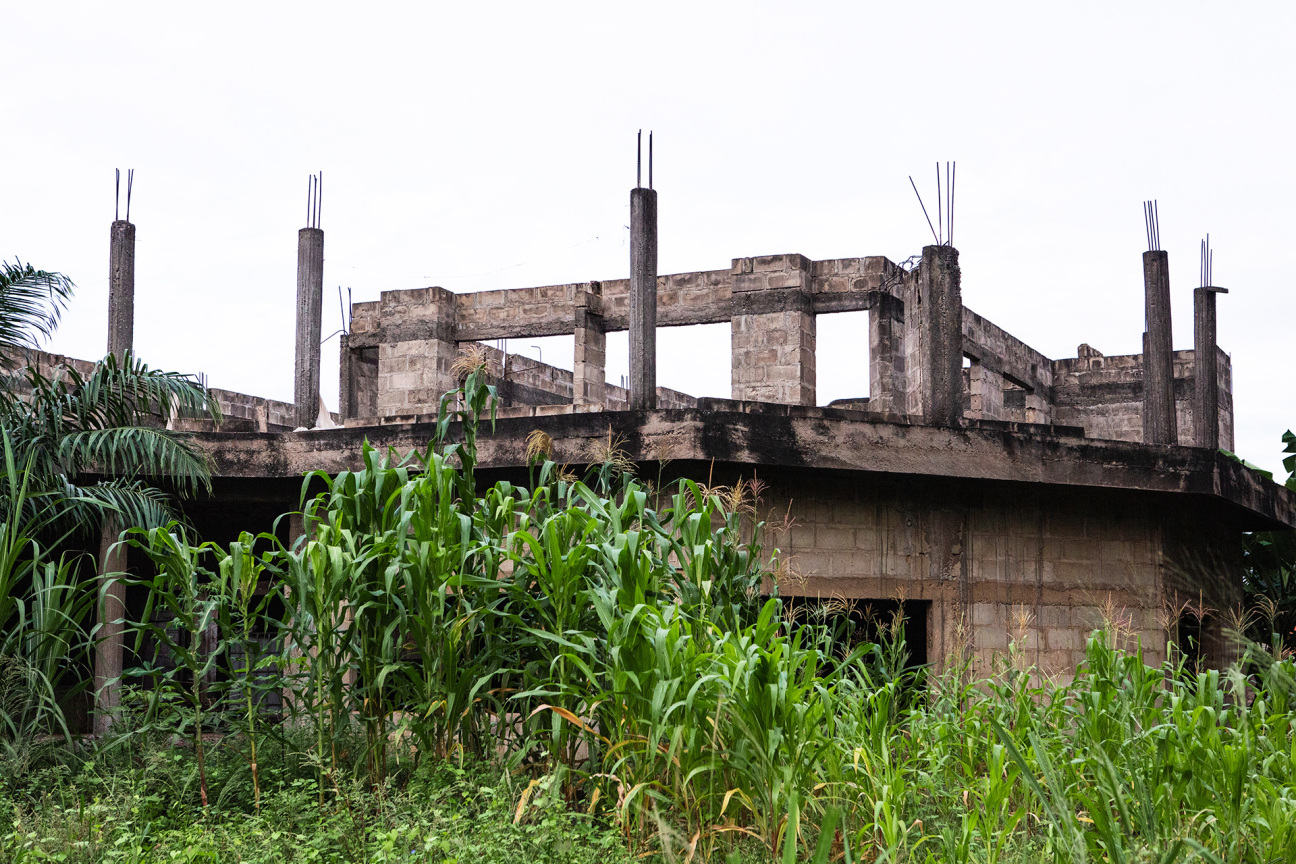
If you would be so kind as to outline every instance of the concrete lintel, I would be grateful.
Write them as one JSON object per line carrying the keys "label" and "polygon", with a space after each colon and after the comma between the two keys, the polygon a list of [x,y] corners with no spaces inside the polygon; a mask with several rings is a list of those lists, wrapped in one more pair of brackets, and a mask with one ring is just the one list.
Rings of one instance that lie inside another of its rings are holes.
{"label": "concrete lintel", "polygon": [[[573,302],[559,300],[545,305],[542,312],[534,317],[513,317],[500,321],[459,322],[454,337],[458,342],[487,341],[503,338],[532,338],[573,333],[572,312]],[[690,294],[674,304],[658,303],[658,327],[724,323],[731,320],[735,313],[732,285],[726,285],[713,292],[703,291]],[[754,294],[778,294],[782,290],[809,295],[814,314],[870,310],[876,307],[887,292],[862,279],[855,279],[848,290],[830,293],[800,292],[795,289],[757,290]],[[605,294],[602,301],[606,331],[611,332],[629,330],[629,324],[625,296]],[[369,347],[382,341],[393,341],[382,334],[391,325],[383,322],[373,331],[353,333],[353,347]],[[670,290],[674,281],[698,274],[675,274],[657,277],[659,297]],[[532,289],[515,289],[521,298]],[[780,303],[775,298],[751,302]]]}

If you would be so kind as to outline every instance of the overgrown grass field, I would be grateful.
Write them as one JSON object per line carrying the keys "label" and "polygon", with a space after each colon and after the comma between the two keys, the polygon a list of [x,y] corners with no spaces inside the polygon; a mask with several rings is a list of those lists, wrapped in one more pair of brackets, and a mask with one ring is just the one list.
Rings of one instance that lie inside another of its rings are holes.
{"label": "overgrown grass field", "polygon": [[[112,736],[79,743],[19,721],[6,739],[0,849],[10,861],[603,861],[1296,862],[1296,665],[1274,645],[1251,645],[1227,673],[1189,669],[1180,661],[1149,668],[1115,622],[1090,637],[1086,661],[1070,684],[1043,681],[1014,647],[988,676],[975,677],[967,656],[947,657],[939,674],[909,667],[900,618],[878,623],[875,641],[857,645],[843,615],[796,613],[768,591],[788,564],[765,541],[751,485],[712,489],[684,480],[661,489],[635,478],[612,439],[602,462],[582,482],[551,461],[543,435],[531,441],[532,482],[479,489],[474,476],[476,434],[494,399],[479,366],[468,365],[464,387],[446,399],[437,442],[403,459],[366,449],[362,470],[313,478],[327,490],[303,503],[305,535],[287,546],[269,534],[226,545],[196,544],[180,524],[128,535],[154,564],[153,575],[133,578],[152,597],[148,613],[129,623],[142,662],[130,671]],[[10,663],[8,718],[46,717],[28,671]]]}

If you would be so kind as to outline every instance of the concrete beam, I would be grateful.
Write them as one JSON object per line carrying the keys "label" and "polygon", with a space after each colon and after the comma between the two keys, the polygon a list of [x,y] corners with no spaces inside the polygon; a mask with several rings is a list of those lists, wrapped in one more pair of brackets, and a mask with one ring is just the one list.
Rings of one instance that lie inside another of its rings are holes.
{"label": "concrete beam", "polygon": [[294,401],[296,408],[296,421],[299,427],[313,428],[319,415],[321,318],[322,312],[322,271],[324,256],[324,232],[318,228],[304,228],[299,231],[297,278],[296,338],[295,346]]}
{"label": "concrete beam", "polygon": [[[571,406],[547,406],[519,417],[500,416],[493,433],[478,438],[480,469],[525,469],[525,439],[535,428],[547,432],[555,442],[555,460],[576,465],[597,464],[605,453],[608,431],[624,439],[631,460],[655,466],[661,452],[671,452],[672,461],[814,469],[900,476],[919,475],[1053,486],[1116,488],[1215,499],[1237,530],[1273,530],[1285,525],[1296,527],[1296,495],[1222,454],[1191,448],[1149,447],[1139,443],[1085,439],[1078,430],[976,420],[961,428],[921,426],[872,420],[855,411],[702,398],[697,408],[656,411],[574,412]],[[194,438],[212,457],[216,477],[287,478],[318,468],[333,473],[359,467],[363,443],[404,452],[424,448],[434,433],[435,422],[282,433],[200,433]]]}
{"label": "concrete beam", "polygon": [[125,353],[133,348],[133,322],[135,275],[135,243],[136,227],[125,219],[112,222],[110,230],[110,256],[108,334],[107,351],[121,361]]}
{"label": "concrete beam", "polygon": [[657,193],[651,189],[637,188],[631,191],[629,333],[629,403],[631,409],[650,409],[656,406],[657,249]]}
{"label": "concrete beam", "polygon": [[[587,282],[456,294],[457,316],[455,339],[459,342],[572,334],[575,299]],[[745,263],[779,268],[788,254],[734,259],[729,269],[658,275],[658,327],[726,323],[737,313],[732,304],[733,285]],[[880,256],[809,262],[811,270],[807,293],[817,314],[865,310],[873,307],[891,292],[885,285],[895,274],[895,265]],[[630,279],[601,280],[606,333],[629,329]],[[379,343],[379,333],[392,323],[379,317],[377,304],[353,304],[352,347],[368,347]]]}
{"label": "concrete beam", "polygon": [[1177,444],[1177,426],[1175,409],[1170,294],[1167,253],[1163,251],[1147,251],[1143,256],[1145,287],[1145,328],[1143,355],[1143,443],[1167,445]]}

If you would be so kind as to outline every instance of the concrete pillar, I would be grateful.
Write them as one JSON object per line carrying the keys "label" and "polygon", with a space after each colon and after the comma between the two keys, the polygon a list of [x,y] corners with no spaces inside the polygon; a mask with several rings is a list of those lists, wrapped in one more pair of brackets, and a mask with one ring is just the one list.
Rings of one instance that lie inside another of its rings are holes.
{"label": "concrete pillar", "polygon": [[120,362],[126,352],[133,348],[134,269],[136,227],[125,219],[112,222],[110,230],[110,257],[108,335],[107,352],[114,355]]}
{"label": "concrete pillar", "polygon": [[573,404],[577,406],[606,406],[606,337],[601,294],[602,287],[600,282],[590,282],[584,289],[577,292],[575,312],[573,384]]}
{"label": "concrete pillar", "polygon": [[324,232],[318,228],[302,228],[299,232],[297,280],[296,342],[295,349],[294,394],[297,427],[314,428],[319,413],[321,316],[322,312],[322,272],[324,256]]}
{"label": "concrete pillar", "polygon": [[380,417],[436,414],[443,394],[459,386],[452,368],[457,355],[455,336],[457,311],[455,295],[440,286],[422,289],[382,292],[379,313],[383,320],[393,323],[384,328],[378,352],[376,409]]}
{"label": "concrete pillar", "polygon": [[343,333],[339,337],[340,341],[339,354],[339,416],[343,422],[357,416],[357,410],[355,404],[353,375],[354,371],[353,359],[349,344],[349,334]]}
{"label": "concrete pillar", "polygon": [[1177,443],[1177,429],[1174,394],[1173,359],[1168,254],[1164,251],[1147,251],[1143,256],[1145,287],[1145,308],[1146,328],[1144,336],[1143,369],[1143,443],[1164,445]]}
{"label": "concrete pillar", "polygon": [[869,410],[885,413],[906,414],[905,403],[904,310],[902,300],[889,295],[883,295],[875,307],[869,310]]}
{"label": "concrete pillar", "polygon": [[631,190],[631,249],[629,316],[629,406],[631,410],[656,409],[656,329],[657,307],[657,210],[656,193],[653,189],[638,188]]}
{"label": "concrete pillar", "polygon": [[1195,395],[1193,416],[1194,422],[1194,446],[1212,449],[1219,449],[1219,399],[1218,376],[1216,293],[1227,293],[1226,289],[1207,286],[1194,289],[1194,337]]}
{"label": "concrete pillar", "polygon": [[[97,588],[100,599],[97,608],[98,629],[95,650],[95,698],[94,731],[101,736],[109,731],[113,712],[119,703],[120,679],[123,669],[124,631],[120,620],[125,614],[125,585],[110,575],[125,571],[125,548],[115,548],[121,524],[114,518],[106,518],[102,521]],[[115,220],[110,229],[109,304],[107,350],[120,363],[133,347],[133,325],[135,269],[135,226],[127,220]]]}
{"label": "concrete pillar", "polygon": [[125,572],[126,563],[125,546],[118,545],[119,525],[116,519],[108,518],[102,523],[99,557],[99,601],[97,607],[97,618],[100,626],[96,635],[94,675],[95,708],[94,730],[97,735],[104,735],[110,730],[113,712],[119,704],[120,680],[123,670],[124,627],[121,621],[125,614],[125,584],[119,580],[108,578],[109,574]]}
{"label": "concrete pillar", "polygon": [[956,249],[949,246],[928,246],[923,249],[922,262],[906,296],[905,313],[908,340],[907,387],[910,392],[910,413],[920,414],[925,425],[958,426],[963,413],[962,326],[961,273]]}
{"label": "concrete pillar", "polygon": [[790,254],[737,259],[733,263],[733,317],[731,321],[731,367],[732,399],[816,406],[816,348],[817,326],[811,298],[812,263],[802,255]]}

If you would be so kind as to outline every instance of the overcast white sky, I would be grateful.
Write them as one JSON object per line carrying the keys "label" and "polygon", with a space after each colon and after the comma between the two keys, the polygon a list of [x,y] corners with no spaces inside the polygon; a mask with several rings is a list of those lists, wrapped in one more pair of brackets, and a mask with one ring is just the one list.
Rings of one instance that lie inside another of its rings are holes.
{"label": "overcast white sky", "polygon": [[[1170,252],[1176,349],[1192,347],[1191,289],[1198,284],[1198,241],[1209,231],[1216,251],[1215,282],[1232,290],[1220,299],[1220,344],[1233,355],[1237,447],[1246,458],[1278,471],[1281,432],[1296,425],[1296,295],[1289,248],[1296,231],[1296,173],[1292,169],[1295,3],[700,3],[190,4],[8,3],[0,13],[0,86],[7,126],[0,140],[0,254],[66,272],[80,288],[51,349],[89,359],[105,351],[109,224],[113,216],[113,168],[137,169],[131,217],[137,226],[136,348],[154,366],[207,373],[214,386],[291,400],[296,232],[304,223],[307,174],[324,170],[325,334],[339,328],[338,285],[365,301],[386,290],[437,284],[459,291],[625,277],[634,130],[655,129],[661,273],[727,267],[732,257],[792,251],[819,258],[881,254],[900,261],[932,240],[906,178],[913,173],[931,204],[936,160],[958,160],[955,242],[961,252],[964,303],[1052,357],[1072,356],[1081,341],[1109,354],[1138,352],[1142,327],[1142,199],[1159,199],[1163,247]],[[702,395],[729,395],[727,327],[662,333],[659,383]],[[820,400],[867,393],[865,334],[858,319],[820,319]],[[336,337],[325,346],[324,398],[337,408]],[[570,363],[570,347],[548,340],[545,360]]]}

